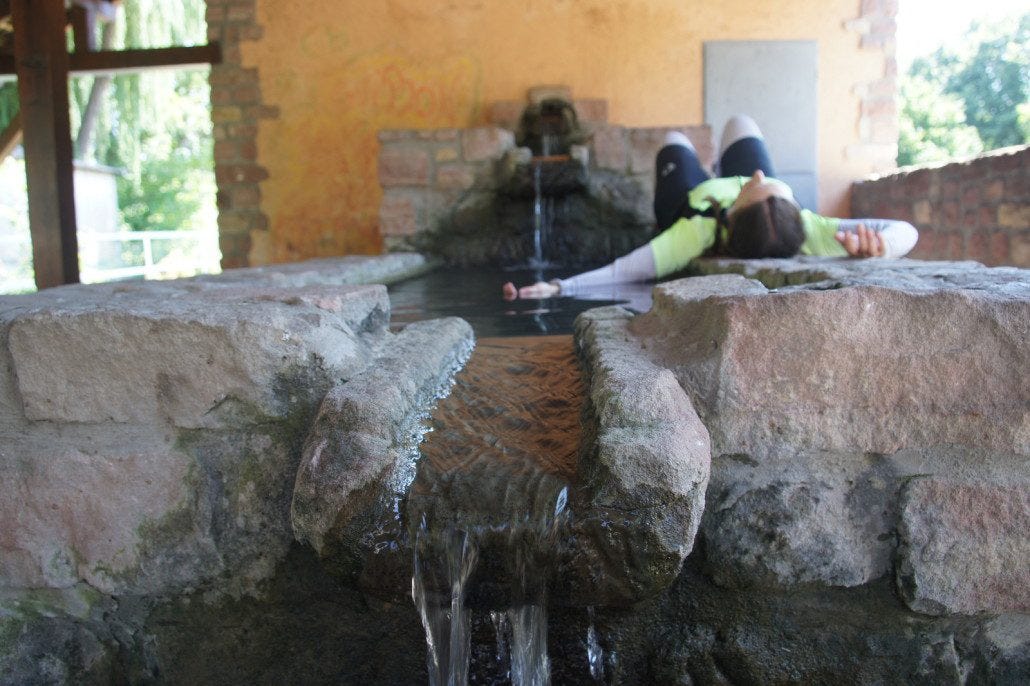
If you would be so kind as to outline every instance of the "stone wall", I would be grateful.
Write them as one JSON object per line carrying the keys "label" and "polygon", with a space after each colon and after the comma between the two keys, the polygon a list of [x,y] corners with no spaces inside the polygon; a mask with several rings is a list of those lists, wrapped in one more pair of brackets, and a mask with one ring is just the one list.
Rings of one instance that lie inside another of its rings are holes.
{"label": "stone wall", "polygon": [[[660,284],[650,313],[638,316],[616,306],[591,310],[578,320],[576,337],[589,387],[579,468],[567,502],[579,532],[565,543],[583,577],[562,574],[547,610],[553,682],[597,684],[586,659],[588,641],[606,683],[825,683],[846,674],[843,683],[1026,683],[1030,675],[1030,500],[1027,496],[1030,281],[1026,270],[967,263],[799,258],[792,260],[702,260],[707,276]],[[0,683],[424,683],[424,638],[403,582],[398,598],[368,597],[327,550],[339,528],[379,556],[397,555],[401,545],[381,548],[368,509],[394,514],[397,461],[412,460],[410,425],[447,369],[473,344],[468,325],[452,317],[389,330],[386,290],[376,285],[427,267],[421,256],[394,254],[239,270],[184,281],[60,287],[32,295],[0,298]],[[498,669],[489,616],[476,633],[475,679]],[[561,583],[611,582],[622,567],[626,583],[576,599]],[[408,582],[412,564],[405,556],[394,569],[393,581]]]}
{"label": "stone wall", "polygon": [[1030,146],[1018,146],[995,151],[971,159],[933,166],[908,168],[857,183],[853,186],[851,216],[899,218],[913,223],[920,232],[919,240],[910,256],[924,259],[972,259],[991,265],[1030,266]]}

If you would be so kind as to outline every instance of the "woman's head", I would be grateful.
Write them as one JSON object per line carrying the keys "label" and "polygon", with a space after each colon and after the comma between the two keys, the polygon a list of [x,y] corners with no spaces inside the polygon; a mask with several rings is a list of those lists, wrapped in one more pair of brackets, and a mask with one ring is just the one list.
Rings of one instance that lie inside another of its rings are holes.
{"label": "woman's head", "polygon": [[728,234],[726,248],[731,255],[744,258],[789,257],[796,255],[805,238],[799,208],[789,187],[784,184],[766,178],[760,170],[743,186],[737,199],[729,209],[727,217]]}

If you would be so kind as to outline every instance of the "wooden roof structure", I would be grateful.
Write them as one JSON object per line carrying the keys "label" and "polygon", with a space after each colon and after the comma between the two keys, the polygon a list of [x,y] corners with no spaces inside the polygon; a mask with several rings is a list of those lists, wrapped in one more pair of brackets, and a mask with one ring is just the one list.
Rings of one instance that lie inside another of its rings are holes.
{"label": "wooden roof structure", "polygon": [[[20,132],[25,155],[30,227],[36,285],[40,289],[79,281],[75,210],[73,190],[73,159],[69,111],[68,78],[70,74],[118,73],[171,67],[221,63],[221,50],[217,43],[191,47],[89,51],[84,34],[85,23],[77,9],[66,10],[64,0],[0,0],[0,17],[9,17],[13,28],[13,50],[0,55],[0,78],[17,77],[20,114],[0,136],[0,144],[11,146]],[[75,34],[75,49],[70,53],[67,48],[66,31],[70,24]]]}

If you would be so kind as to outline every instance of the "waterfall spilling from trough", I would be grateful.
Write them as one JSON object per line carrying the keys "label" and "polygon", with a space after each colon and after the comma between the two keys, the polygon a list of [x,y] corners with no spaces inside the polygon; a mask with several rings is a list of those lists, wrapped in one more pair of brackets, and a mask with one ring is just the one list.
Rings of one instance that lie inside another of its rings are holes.
{"label": "waterfall spilling from trough", "polygon": [[433,412],[431,430],[422,446],[423,457],[407,503],[414,544],[412,596],[425,628],[430,684],[445,686],[468,684],[472,619],[474,612],[492,625],[497,646],[489,652],[497,658],[491,671],[519,686],[550,684],[547,638],[548,583],[555,571],[560,532],[567,528],[569,486],[578,457],[582,387],[569,336],[545,338],[481,340],[466,369],[457,376],[455,389]]}

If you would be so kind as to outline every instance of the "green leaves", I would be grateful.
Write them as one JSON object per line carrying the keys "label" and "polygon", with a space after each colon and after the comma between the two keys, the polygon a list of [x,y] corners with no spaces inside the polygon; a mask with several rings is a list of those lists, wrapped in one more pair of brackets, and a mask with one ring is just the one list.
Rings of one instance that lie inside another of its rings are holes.
{"label": "green leaves", "polygon": [[973,22],[964,45],[947,49],[941,48],[928,57],[917,59],[900,82],[900,99],[899,165],[935,162],[1005,146],[1021,144],[1030,140],[1030,112],[1026,106],[1030,91],[1030,13],[1015,21],[983,25]]}

